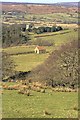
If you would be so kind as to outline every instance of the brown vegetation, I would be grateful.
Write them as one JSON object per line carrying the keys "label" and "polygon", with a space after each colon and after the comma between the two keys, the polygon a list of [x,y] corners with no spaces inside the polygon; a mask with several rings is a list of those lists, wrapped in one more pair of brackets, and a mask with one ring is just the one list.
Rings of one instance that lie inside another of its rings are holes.
{"label": "brown vegetation", "polygon": [[52,88],[52,91],[59,92],[77,92],[77,89],[73,89],[65,87],[55,87],[57,88]]}
{"label": "brown vegetation", "polygon": [[10,4],[3,4],[2,7],[3,11],[17,11],[24,12],[25,11],[27,13],[40,14],[56,13],[63,13],[74,12],[78,11],[78,8],[76,7],[64,7],[60,6],[48,5],[35,5],[29,4],[31,5],[25,4],[26,5],[22,4],[13,4],[15,3],[8,5]]}
{"label": "brown vegetation", "polygon": [[47,110],[44,110],[44,115],[50,115],[52,114],[48,111],[50,110],[45,109]]}
{"label": "brown vegetation", "polygon": [[29,90],[23,90],[22,89],[18,90],[19,95],[20,94],[24,94],[28,96],[32,95],[31,94]]}

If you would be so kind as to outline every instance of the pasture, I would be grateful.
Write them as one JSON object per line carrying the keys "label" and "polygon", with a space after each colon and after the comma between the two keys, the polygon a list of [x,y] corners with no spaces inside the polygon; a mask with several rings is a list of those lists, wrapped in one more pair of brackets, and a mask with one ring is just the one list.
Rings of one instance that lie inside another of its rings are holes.
{"label": "pasture", "polygon": [[48,54],[44,54],[40,55],[33,53],[35,54],[28,54],[18,55],[14,55],[11,57],[12,59],[16,64],[17,65],[16,68],[17,71],[29,71],[33,69],[38,65],[41,64],[45,59],[46,61],[46,59],[48,56]]}
{"label": "pasture", "polygon": [[46,47],[47,53],[45,54],[36,54],[35,55],[34,50],[36,46],[31,46],[33,45],[29,46],[22,46],[10,47],[3,50],[4,51],[6,51],[11,57],[11,58],[16,66],[15,67],[16,71],[29,71],[36,67],[36,66],[40,64],[45,60],[46,60],[46,59],[49,55],[49,54],[52,50],[53,48],[54,50],[53,46],[49,47]]}
{"label": "pasture", "polygon": [[[3,95],[2,93],[3,104],[2,102],[3,110],[3,118],[14,118],[15,115],[15,118],[76,118],[78,117],[78,113],[77,109],[78,105],[78,93],[76,92],[66,92],[66,95],[65,92],[52,92],[49,88],[48,90],[47,88],[46,93],[42,93],[34,91],[29,91],[31,92],[31,96],[29,96],[22,94],[18,94],[17,90],[4,90]],[[50,114],[45,114],[45,112],[46,111]]]}

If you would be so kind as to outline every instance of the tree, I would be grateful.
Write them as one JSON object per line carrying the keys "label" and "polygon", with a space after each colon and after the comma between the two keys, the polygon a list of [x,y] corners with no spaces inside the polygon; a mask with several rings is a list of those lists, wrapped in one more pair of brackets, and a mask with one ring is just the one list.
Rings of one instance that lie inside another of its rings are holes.
{"label": "tree", "polygon": [[62,27],[58,26],[54,26],[50,27],[43,27],[33,28],[33,32],[38,33],[36,34],[40,34],[46,32],[54,32],[62,30]]}
{"label": "tree", "polygon": [[2,79],[4,79],[15,74],[15,66],[11,58],[7,53],[3,52],[2,55]]}
{"label": "tree", "polygon": [[62,27],[61,26],[57,26],[56,29],[56,31],[58,31],[62,30]]}
{"label": "tree", "polygon": [[51,32],[56,32],[56,28],[57,27],[53,26],[52,25]]}
{"label": "tree", "polygon": [[45,32],[51,32],[51,27],[45,27],[44,33]]}

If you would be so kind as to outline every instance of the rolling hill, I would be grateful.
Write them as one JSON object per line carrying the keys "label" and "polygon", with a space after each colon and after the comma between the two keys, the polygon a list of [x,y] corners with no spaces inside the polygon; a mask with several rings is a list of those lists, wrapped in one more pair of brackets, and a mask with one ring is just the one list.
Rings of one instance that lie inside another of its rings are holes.
{"label": "rolling hill", "polygon": [[56,3],[55,5],[68,7],[78,7],[79,5],[79,3],[77,2],[63,2],[59,3]]}
{"label": "rolling hill", "polygon": [[57,13],[63,13],[74,12],[78,12],[78,10],[77,3],[75,2],[68,4],[69,3],[64,3],[50,4],[39,4],[35,3],[37,4],[29,3],[16,3],[12,2],[14,3],[3,2],[2,5],[2,10],[5,11],[16,11],[29,13],[38,14],[42,14]]}

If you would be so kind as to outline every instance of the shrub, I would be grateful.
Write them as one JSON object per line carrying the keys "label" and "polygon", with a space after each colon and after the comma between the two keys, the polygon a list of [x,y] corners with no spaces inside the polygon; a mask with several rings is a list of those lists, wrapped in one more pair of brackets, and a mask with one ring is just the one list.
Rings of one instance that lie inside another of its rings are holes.
{"label": "shrub", "polygon": [[47,40],[43,41],[45,40],[37,39],[34,44],[36,45],[43,46],[52,46],[55,45],[51,42]]}

